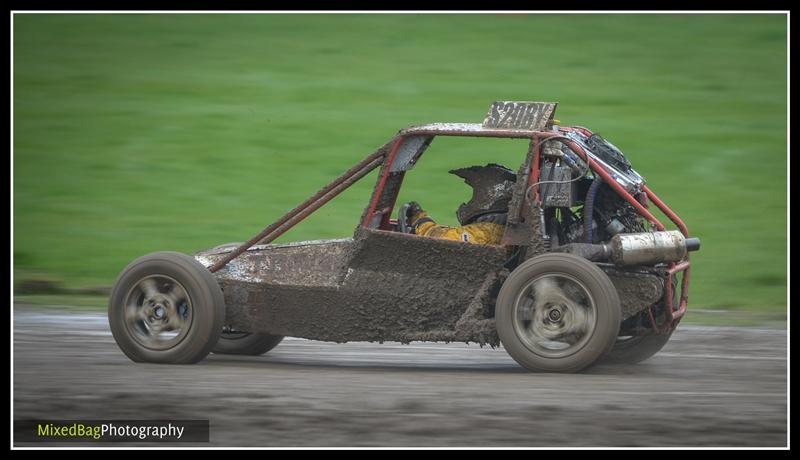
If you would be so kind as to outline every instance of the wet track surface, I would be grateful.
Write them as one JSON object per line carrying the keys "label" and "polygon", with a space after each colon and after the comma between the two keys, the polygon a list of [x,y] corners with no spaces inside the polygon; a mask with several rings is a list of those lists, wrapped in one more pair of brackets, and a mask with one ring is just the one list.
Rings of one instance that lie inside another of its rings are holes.
{"label": "wet track surface", "polygon": [[110,333],[105,315],[17,307],[14,317],[14,419],[210,419],[211,446],[786,446],[787,335],[785,329],[680,326],[662,352],[642,364],[629,366],[596,366],[580,374],[533,374],[522,369],[503,350],[456,343],[414,343],[410,345],[362,343],[337,344],[288,338],[265,356],[251,357],[212,355],[197,365],[177,366],[132,363],[119,351]]}

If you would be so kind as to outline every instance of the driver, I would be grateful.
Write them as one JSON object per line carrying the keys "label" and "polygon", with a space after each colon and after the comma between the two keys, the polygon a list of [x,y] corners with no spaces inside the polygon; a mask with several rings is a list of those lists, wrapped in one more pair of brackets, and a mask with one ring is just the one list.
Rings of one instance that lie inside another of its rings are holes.
{"label": "driver", "polygon": [[417,202],[409,202],[401,207],[398,220],[408,224],[403,226],[404,231],[422,236],[447,239],[477,244],[500,244],[507,219],[508,207],[516,177],[513,171],[502,165],[491,163],[484,166],[474,166],[448,171],[462,178],[473,188],[473,196],[469,202],[461,204],[456,212],[460,226],[454,227],[438,225]]}

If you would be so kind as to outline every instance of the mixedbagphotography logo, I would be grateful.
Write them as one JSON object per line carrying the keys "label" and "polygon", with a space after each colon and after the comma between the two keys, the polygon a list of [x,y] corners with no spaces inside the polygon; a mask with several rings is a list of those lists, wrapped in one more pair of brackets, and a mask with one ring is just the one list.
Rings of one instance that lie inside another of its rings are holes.
{"label": "mixedbagphotography logo", "polygon": [[14,429],[15,441],[20,442],[209,442],[209,420],[47,420],[16,420]]}

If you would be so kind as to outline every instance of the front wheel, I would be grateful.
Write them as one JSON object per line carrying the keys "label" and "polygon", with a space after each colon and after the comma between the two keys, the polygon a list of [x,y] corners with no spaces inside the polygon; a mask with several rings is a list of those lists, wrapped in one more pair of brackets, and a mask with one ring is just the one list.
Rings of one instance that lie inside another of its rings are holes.
{"label": "front wheel", "polygon": [[223,331],[220,339],[212,351],[217,354],[259,355],[263,354],[271,350],[282,341],[284,337],[279,335],[275,335],[232,331]]}
{"label": "front wheel", "polygon": [[217,343],[224,323],[225,313],[223,294],[215,278],[205,267],[192,257],[178,252],[157,252],[136,259],[122,271],[113,287],[109,302],[108,314],[111,332],[121,350],[133,361],[142,362],[180,364],[197,362],[205,357]]}
{"label": "front wheel", "polygon": [[577,372],[593,364],[614,345],[620,326],[620,302],[617,292],[608,276],[598,267],[586,259],[567,253],[549,253],[532,258],[520,265],[511,273],[502,286],[498,295],[496,307],[496,325],[499,337],[509,355],[524,367],[532,371],[553,372]]}

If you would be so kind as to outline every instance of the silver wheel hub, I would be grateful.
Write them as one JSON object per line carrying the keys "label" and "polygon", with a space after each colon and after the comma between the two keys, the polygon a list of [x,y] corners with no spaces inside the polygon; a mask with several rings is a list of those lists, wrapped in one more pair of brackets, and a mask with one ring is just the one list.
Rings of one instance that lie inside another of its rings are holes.
{"label": "silver wheel hub", "polygon": [[582,348],[591,336],[595,325],[595,316],[594,302],[588,290],[580,281],[569,275],[563,274],[550,274],[538,277],[526,286],[518,297],[515,306],[515,331],[527,348],[539,355],[552,358],[557,358],[567,356]]}
{"label": "silver wheel hub", "polygon": [[163,350],[171,348],[178,344],[185,336],[191,323],[191,301],[184,287],[173,278],[163,275],[152,275],[141,279],[133,286],[126,296],[125,305],[125,314],[126,326],[134,339],[142,345],[150,349]]}

